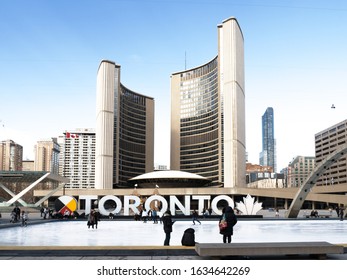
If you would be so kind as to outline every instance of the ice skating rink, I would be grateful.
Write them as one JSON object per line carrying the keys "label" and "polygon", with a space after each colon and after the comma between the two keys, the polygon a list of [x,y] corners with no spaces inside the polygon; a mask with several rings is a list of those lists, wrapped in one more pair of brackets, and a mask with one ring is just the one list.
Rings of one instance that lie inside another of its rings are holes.
{"label": "ice skating rink", "polygon": [[[61,221],[31,225],[30,224],[26,227],[17,227],[5,228],[0,230],[0,245],[29,246],[131,246],[162,245],[165,237],[162,224],[153,224],[152,220],[145,223],[138,221],[102,220],[99,224],[97,229],[87,229],[87,221]],[[305,241],[326,241],[335,244],[347,244],[347,221],[332,220],[326,219],[311,219],[309,220],[259,220],[255,221],[245,220],[239,220],[234,229],[233,242],[270,242]],[[170,245],[181,245],[181,240],[184,230],[190,227],[195,228],[195,238],[197,242],[206,243],[222,242],[222,238],[219,233],[217,221],[206,221],[202,219],[200,224],[193,225],[191,221],[186,221],[177,220],[173,226]]]}

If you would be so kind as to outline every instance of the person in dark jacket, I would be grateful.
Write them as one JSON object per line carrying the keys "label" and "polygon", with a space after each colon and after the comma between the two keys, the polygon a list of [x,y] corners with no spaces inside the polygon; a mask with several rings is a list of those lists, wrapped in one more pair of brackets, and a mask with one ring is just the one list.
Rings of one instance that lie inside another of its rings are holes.
{"label": "person in dark jacket", "polygon": [[223,236],[223,243],[231,243],[231,238],[233,234],[233,228],[236,223],[237,223],[237,219],[232,208],[233,207],[228,206],[223,209],[223,214],[220,220],[225,219],[227,223],[227,227],[225,229],[221,230],[220,229],[220,234],[224,235]]}
{"label": "person in dark jacket", "polygon": [[343,221],[344,219],[344,209],[345,208],[341,207],[339,209],[339,215],[340,221]]}
{"label": "person in dark jacket", "polygon": [[181,244],[184,246],[195,246],[195,230],[193,228],[189,228],[185,230],[183,235],[182,237]]}
{"label": "person in dark jacket", "polygon": [[170,210],[167,210],[164,214],[162,218],[163,227],[165,234],[164,246],[169,246],[171,235],[172,230],[172,226],[174,223],[174,221],[172,221],[172,217],[171,212]]}
{"label": "person in dark jacket", "polygon": [[192,214],[192,220],[194,225],[195,225],[195,221],[197,221],[200,225],[201,223],[198,218],[199,218],[199,216],[196,210],[194,210]]}

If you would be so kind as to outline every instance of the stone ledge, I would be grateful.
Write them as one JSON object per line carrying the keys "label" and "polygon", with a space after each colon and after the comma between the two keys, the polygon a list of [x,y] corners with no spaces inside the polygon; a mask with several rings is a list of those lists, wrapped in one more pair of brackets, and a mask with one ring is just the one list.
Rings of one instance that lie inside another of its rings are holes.
{"label": "stone ledge", "polygon": [[281,255],[300,255],[305,254],[315,256],[323,257],[329,254],[344,254],[344,247],[341,245],[336,245],[326,242],[267,242],[265,243],[232,243],[228,244],[220,243],[200,243],[196,244],[195,249],[199,256],[258,256]]}

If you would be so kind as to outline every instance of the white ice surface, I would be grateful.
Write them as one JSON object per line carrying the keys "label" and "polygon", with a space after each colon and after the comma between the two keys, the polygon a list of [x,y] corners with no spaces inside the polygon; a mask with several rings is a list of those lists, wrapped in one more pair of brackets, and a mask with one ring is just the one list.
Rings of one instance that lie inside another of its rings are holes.
{"label": "white ice surface", "polygon": [[[150,221],[146,223],[133,221],[126,221],[108,220],[99,222],[98,229],[88,229],[85,221],[67,221],[47,223],[35,225],[29,225],[23,228],[19,226],[0,230],[0,245],[43,246],[128,246],[163,245],[165,236],[162,224],[154,224]],[[347,243],[347,221],[331,220],[300,220],[296,221],[274,220],[248,221],[246,220],[240,220],[234,228],[233,242],[276,242],[299,241],[326,241],[335,244]],[[195,238],[197,242],[206,243],[222,242],[222,237],[219,233],[217,221],[207,221],[201,220],[202,224],[193,225],[191,221],[182,221],[178,220],[173,227],[170,245],[180,245],[181,240],[184,230],[190,227],[195,228]]]}

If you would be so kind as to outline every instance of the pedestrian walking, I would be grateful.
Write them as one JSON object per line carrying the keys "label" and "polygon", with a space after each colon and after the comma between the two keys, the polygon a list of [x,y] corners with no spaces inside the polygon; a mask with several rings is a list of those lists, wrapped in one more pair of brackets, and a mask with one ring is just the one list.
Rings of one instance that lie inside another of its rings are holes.
{"label": "pedestrian walking", "polygon": [[340,211],[340,209],[338,205],[337,205],[335,209],[337,216],[338,217],[339,217]]}
{"label": "pedestrian walking", "polygon": [[167,210],[164,214],[162,218],[163,227],[165,234],[164,246],[169,246],[170,244],[171,232],[173,231],[172,226],[174,223],[174,221],[172,221],[172,217],[171,212],[170,210]]}
{"label": "pedestrian walking", "polygon": [[11,217],[10,222],[10,223],[14,223],[17,222],[17,217],[16,219],[17,216],[15,211],[13,210],[10,215],[10,219]]}
{"label": "pedestrian walking", "polygon": [[28,213],[26,211],[22,211],[21,218],[21,226],[25,226],[26,228],[27,224],[28,218]]}
{"label": "pedestrian walking", "polygon": [[223,214],[221,218],[220,219],[219,223],[226,223],[226,227],[222,228],[220,226],[220,234],[224,235],[223,236],[223,243],[231,243],[231,241],[233,233],[233,228],[237,222],[237,219],[233,209],[229,206],[228,206],[223,209]]}
{"label": "pedestrian walking", "polygon": [[345,208],[341,207],[339,209],[339,215],[340,221],[343,221],[344,219],[344,209]]}
{"label": "pedestrian walking", "polygon": [[197,221],[200,225],[201,223],[198,218],[199,216],[196,210],[194,210],[192,214],[192,220],[194,225],[195,225],[195,221]]}

